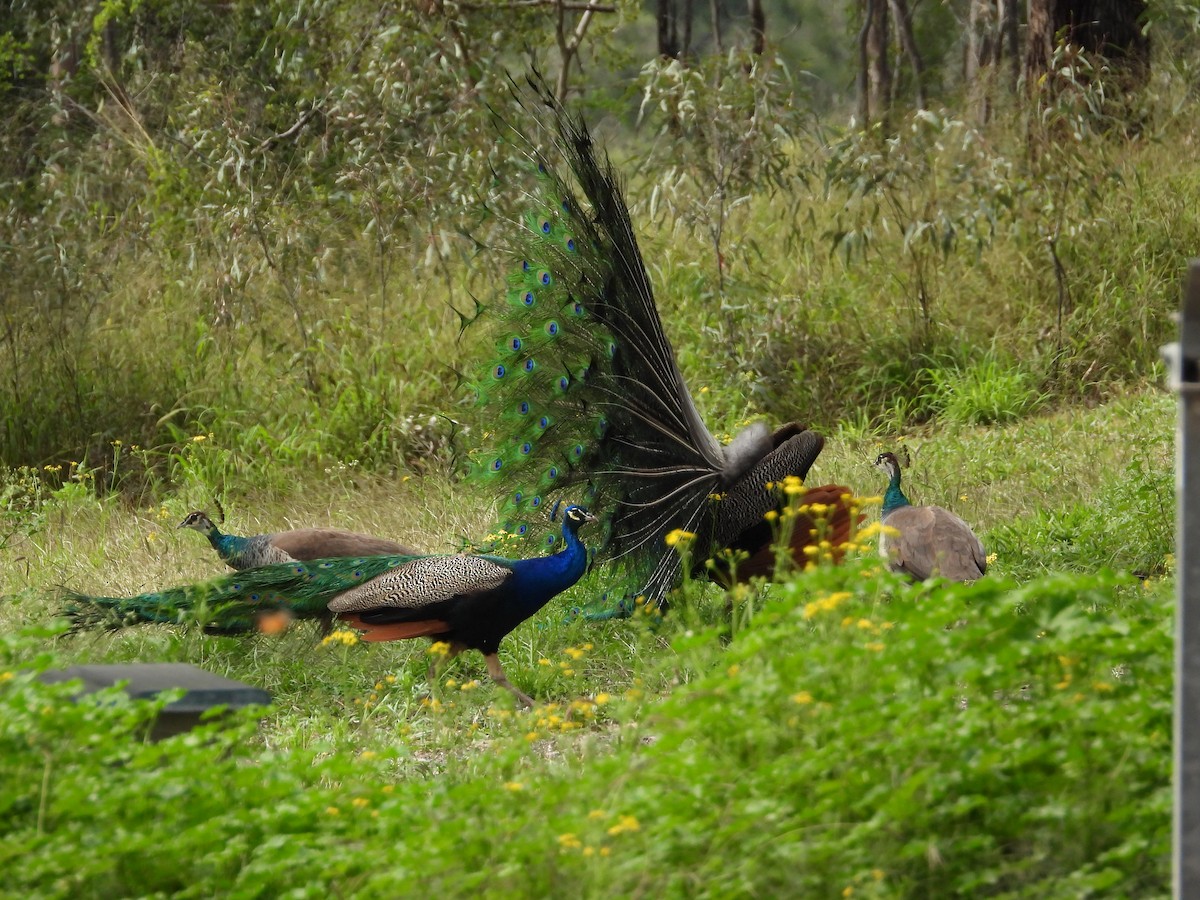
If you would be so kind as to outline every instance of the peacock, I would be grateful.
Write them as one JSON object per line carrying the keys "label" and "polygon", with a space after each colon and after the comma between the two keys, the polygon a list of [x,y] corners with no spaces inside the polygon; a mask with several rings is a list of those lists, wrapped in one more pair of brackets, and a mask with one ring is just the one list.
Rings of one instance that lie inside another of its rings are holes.
{"label": "peacock", "polygon": [[[707,428],[685,383],[660,317],[618,178],[606,156],[600,158],[584,121],[568,113],[537,77],[529,77],[529,91],[516,90],[530,127],[500,125],[507,137],[529,161],[532,183],[526,194],[528,215],[512,224],[512,273],[493,303],[477,300],[473,313],[462,314],[463,330],[490,328],[484,344],[495,352],[468,383],[477,403],[488,410],[489,445],[473,451],[468,474],[500,500],[501,529],[510,537],[555,541],[555,535],[537,535],[535,513],[561,494],[583,491],[589,505],[603,514],[595,557],[624,569],[629,590],[660,606],[682,573],[680,556],[666,545],[665,538],[677,530],[694,535],[690,558],[698,574],[740,579],[773,573],[772,531],[763,516],[784,506],[784,494],[776,488],[789,477],[804,479],[823,446],[823,437],[795,422],[772,430],[761,422],[746,427],[724,445]],[[803,564],[805,548],[822,538],[841,545],[859,517],[849,509],[847,487],[832,485],[811,489],[829,501],[823,525],[794,528],[793,555]],[[737,550],[744,562],[734,567],[707,567],[707,559],[723,550]],[[538,129],[542,110],[550,122],[545,151],[526,132]]]}
{"label": "peacock", "polygon": [[244,536],[223,533],[204,511],[193,511],[187,515],[178,527],[193,529],[205,535],[222,560],[237,571],[280,563],[338,557],[354,557],[396,555],[417,556],[418,552],[393,541],[334,528],[311,528]]}
{"label": "peacock", "polygon": [[144,622],[175,623],[190,619],[200,620],[211,633],[235,633],[253,630],[264,619],[271,621],[280,614],[302,618],[334,617],[361,631],[364,641],[387,641],[429,636],[449,644],[450,657],[470,648],[483,652],[489,674],[495,683],[512,692],[520,705],[531,706],[533,701],[506,679],[496,654],[502,638],[582,577],[589,557],[578,533],[582,526],[596,519],[586,508],[570,504],[562,509],[561,536],[564,546],[554,554],[514,560],[492,555],[389,555],[277,563],[217,577],[209,581],[126,598],[92,596],[70,592],[65,597],[65,613],[77,629],[104,626],[115,628]]}
{"label": "peacock", "polygon": [[968,582],[983,577],[987,567],[986,553],[980,540],[963,519],[943,508],[931,505],[913,506],[902,490],[900,465],[894,453],[884,452],[876,457],[875,466],[890,477],[883,499],[881,523],[899,533],[888,537],[887,531],[881,536],[880,549],[893,571],[902,572],[919,582],[936,574],[951,581]]}

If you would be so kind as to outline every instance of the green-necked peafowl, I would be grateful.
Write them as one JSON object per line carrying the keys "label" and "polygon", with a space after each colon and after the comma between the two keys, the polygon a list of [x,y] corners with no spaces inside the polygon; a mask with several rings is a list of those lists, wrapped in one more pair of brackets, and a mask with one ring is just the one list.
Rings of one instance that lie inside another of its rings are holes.
{"label": "green-necked peafowl", "polygon": [[279,563],[339,557],[354,557],[396,555],[419,555],[417,551],[390,540],[333,528],[310,528],[248,536],[239,536],[221,532],[204,511],[193,511],[178,526],[193,529],[205,535],[222,560],[237,571]]}
{"label": "green-necked peafowl", "polygon": [[[597,556],[626,566],[631,587],[659,604],[681,575],[680,557],[665,545],[665,536],[677,529],[696,534],[691,557],[700,574],[710,554],[728,548],[743,550],[755,563],[736,567],[738,578],[773,572],[772,533],[763,516],[782,507],[783,493],[776,488],[788,475],[803,478],[823,447],[823,437],[793,422],[772,431],[762,423],[750,425],[723,446],[707,429],[687,388],[662,325],[618,180],[607,158],[600,162],[585,124],[568,114],[537,80],[530,80],[535,98],[526,104],[531,127],[537,128],[536,108],[547,111],[555,126],[546,155],[516,126],[508,132],[539,173],[528,195],[533,209],[513,230],[515,260],[505,296],[488,307],[481,303],[463,325],[491,321],[498,354],[471,384],[478,402],[496,413],[489,423],[491,446],[475,452],[470,473],[502,495],[501,526],[512,535],[525,536],[538,509],[563,492],[586,490],[589,504],[605,512]],[[819,536],[837,546],[848,538],[854,515],[847,507],[848,489],[832,484],[825,493],[832,503]],[[793,554],[803,564],[815,528],[795,528]],[[586,205],[551,163],[551,155],[563,160]]]}
{"label": "green-necked peafowl", "polygon": [[893,571],[902,572],[919,581],[935,575],[954,581],[967,582],[981,577],[986,571],[986,553],[980,540],[960,517],[939,506],[913,506],[901,489],[900,465],[894,454],[885,451],[877,457],[874,465],[889,476],[889,483],[883,499],[882,524],[898,531],[898,536],[881,535],[880,548]]}
{"label": "green-necked peafowl", "polygon": [[116,627],[145,622],[174,623],[189,619],[200,620],[210,632],[236,633],[253,629],[259,620],[283,613],[303,619],[332,615],[363,631],[363,641],[386,641],[428,636],[449,643],[452,654],[475,648],[484,654],[491,679],[512,692],[522,705],[532,705],[530,698],[506,680],[496,654],[502,638],[581,577],[587,566],[587,552],[578,535],[580,527],[596,518],[585,509],[574,504],[563,509],[561,534],[566,547],[551,555],[517,560],[482,555],[382,556],[328,559],[274,564],[219,577],[209,581],[128,598],[108,598],[71,593],[66,596],[66,614],[78,628],[102,626]]}

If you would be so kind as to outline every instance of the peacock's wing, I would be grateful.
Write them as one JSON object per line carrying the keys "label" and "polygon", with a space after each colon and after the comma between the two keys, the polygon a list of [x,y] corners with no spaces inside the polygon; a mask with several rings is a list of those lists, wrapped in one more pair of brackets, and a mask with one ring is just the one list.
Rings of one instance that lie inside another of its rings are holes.
{"label": "peacock's wing", "polygon": [[[522,537],[532,531],[537,512],[565,489],[580,491],[605,520],[596,556],[624,561],[648,595],[659,597],[674,583],[679,565],[663,540],[673,528],[699,532],[709,511],[709,496],[731,484],[772,448],[766,426],[752,426],[723,448],[707,429],[685,384],[661,322],[618,179],[606,157],[601,162],[584,123],[570,116],[539,83],[531,80],[534,98],[525,103],[529,129],[513,126],[508,132],[539,173],[527,196],[531,210],[520,227],[513,227],[513,266],[503,299],[483,309],[473,322],[490,322],[497,354],[473,385],[478,402],[488,409],[491,445],[476,452],[472,474],[506,496],[500,513],[504,532]],[[541,112],[553,122],[547,152],[539,151],[525,131],[538,129]]]}
{"label": "peacock's wing", "polygon": [[409,611],[416,615],[429,608],[459,597],[484,593],[501,588],[513,575],[511,568],[493,557],[465,555],[416,557],[352,589],[340,594],[328,604],[328,611],[335,613],[360,613],[384,608]]}

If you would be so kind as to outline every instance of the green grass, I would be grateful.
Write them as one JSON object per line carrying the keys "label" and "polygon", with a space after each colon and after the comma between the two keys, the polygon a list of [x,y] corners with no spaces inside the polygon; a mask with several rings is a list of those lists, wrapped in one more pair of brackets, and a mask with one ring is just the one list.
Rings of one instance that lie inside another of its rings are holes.
{"label": "green grass", "polygon": [[[152,626],[70,637],[46,632],[55,608],[44,592],[57,586],[119,594],[205,577],[222,568],[202,538],[173,527],[197,499],[187,492],[139,509],[80,490],[60,491],[8,519],[23,522],[0,552],[2,671],[17,673],[0,684],[0,817],[11,890],[23,896],[394,896],[415,886],[453,896],[747,895],[964,896],[1159,895],[1168,889],[1171,650],[1171,399],[1147,390],[1093,408],[1070,408],[1001,426],[962,426],[897,435],[834,434],[812,475],[872,494],[882,487],[869,463],[881,447],[910,446],[906,485],[914,501],[944,504],[974,523],[997,558],[989,577],[973,587],[912,587],[880,573],[873,557],[738,596],[738,629],[731,635],[721,591],[692,584],[667,619],[588,623],[567,613],[604,589],[604,571],[593,574],[507,638],[500,655],[510,679],[544,703],[525,714],[489,682],[477,653],[460,658],[431,687],[426,641],[377,646],[323,644],[315,627],[302,623],[281,637],[211,637],[187,627]],[[227,508],[229,528],[243,532],[328,522],[444,550],[491,524],[486,509],[436,475],[402,481],[316,471],[290,491],[240,497]],[[267,688],[276,702],[233,728],[144,745],[145,710],[114,699],[74,705],[20,673],[53,665],[133,660],[187,662]],[[1107,573],[1144,566],[1140,579]]]}

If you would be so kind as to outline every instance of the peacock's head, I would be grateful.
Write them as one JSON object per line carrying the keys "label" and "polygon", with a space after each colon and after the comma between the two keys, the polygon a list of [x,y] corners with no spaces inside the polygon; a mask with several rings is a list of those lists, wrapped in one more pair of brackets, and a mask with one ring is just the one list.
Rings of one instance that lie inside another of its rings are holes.
{"label": "peacock's head", "polygon": [[183,521],[179,524],[178,528],[191,528],[207,535],[215,527],[205,511],[193,511],[187,515]]}
{"label": "peacock's head", "polygon": [[573,531],[576,531],[585,524],[596,521],[597,517],[581,506],[573,505],[568,505],[563,512],[563,521],[564,527],[569,528]]}
{"label": "peacock's head", "polygon": [[874,463],[875,467],[882,471],[890,477],[894,477],[900,470],[900,466],[897,458],[892,452],[883,452],[878,455]]}

